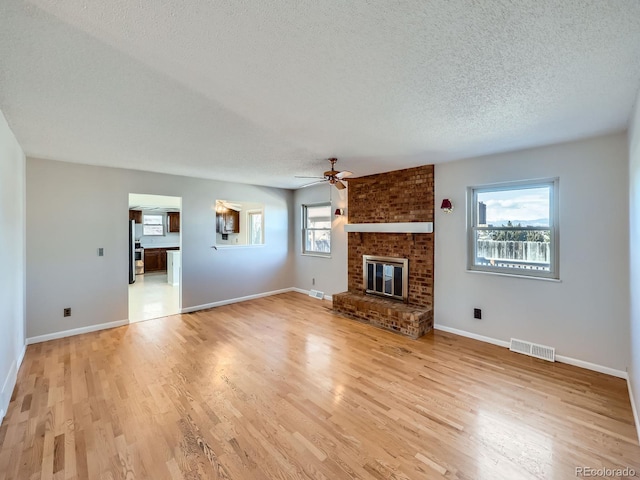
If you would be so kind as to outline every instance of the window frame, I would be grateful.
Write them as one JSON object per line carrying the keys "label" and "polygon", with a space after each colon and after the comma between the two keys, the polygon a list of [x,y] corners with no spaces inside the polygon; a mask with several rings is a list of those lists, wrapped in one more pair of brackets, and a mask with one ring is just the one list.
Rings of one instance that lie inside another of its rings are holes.
{"label": "window frame", "polygon": [[[246,211],[247,237],[247,246],[253,246],[264,245],[265,241],[264,228],[265,224],[264,213],[264,209],[254,209]],[[252,241],[253,225],[251,217],[260,214],[261,218],[260,243],[253,243]]]}
{"label": "window frame", "polygon": [[[165,226],[166,214],[158,213],[152,213],[144,214],[143,212],[142,227],[142,236],[165,236],[167,230]],[[154,233],[145,233],[145,226],[160,226],[163,232],[158,234]],[[145,217],[160,217],[160,223],[148,223],[150,224],[145,223]]]}
{"label": "window frame", "polygon": [[[560,280],[559,228],[559,177],[489,184],[467,187],[467,272],[479,272],[528,278],[554,280]],[[475,265],[477,242],[477,232],[484,230],[509,230],[509,227],[479,227],[477,223],[478,219],[477,197],[478,193],[533,189],[534,188],[549,187],[549,228],[531,227],[521,227],[513,230],[530,230],[534,231],[543,230],[549,230],[549,242],[550,254],[549,271],[514,268],[486,265]]]}
{"label": "window frame", "polygon": [[[332,206],[331,202],[319,202],[321,203],[303,204],[301,206],[301,240],[302,254],[312,256],[331,257],[332,245]],[[309,230],[314,231],[328,231],[329,239],[329,252],[323,252],[312,250],[306,250],[306,243],[307,233]],[[309,207],[329,207],[329,221],[330,225],[329,228],[307,228],[308,212]]]}

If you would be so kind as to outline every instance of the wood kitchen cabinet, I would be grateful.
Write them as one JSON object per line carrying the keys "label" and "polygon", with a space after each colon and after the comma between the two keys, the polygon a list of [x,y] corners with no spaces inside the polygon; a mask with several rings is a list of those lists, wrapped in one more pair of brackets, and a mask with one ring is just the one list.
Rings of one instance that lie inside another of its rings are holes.
{"label": "wood kitchen cabinet", "polygon": [[144,249],[144,269],[145,273],[160,271],[162,270],[160,261],[162,256],[160,252],[164,249],[149,248]]}
{"label": "wood kitchen cabinet", "polygon": [[136,224],[141,224],[142,222],[142,211],[138,210],[129,210],[129,221],[135,221]]}
{"label": "wood kitchen cabinet", "polygon": [[164,248],[145,248],[144,253],[144,269],[145,273],[160,272],[167,270],[167,256],[166,252],[169,250],[179,250],[179,247],[168,247]]}
{"label": "wood kitchen cabinet", "polygon": [[168,232],[173,233],[180,233],[180,212],[168,212],[167,215]]}
{"label": "wood kitchen cabinet", "polygon": [[240,216],[239,212],[234,210],[229,209],[224,212],[217,212],[216,217],[217,222],[216,229],[217,233],[225,234],[232,233],[239,233],[240,229]]}

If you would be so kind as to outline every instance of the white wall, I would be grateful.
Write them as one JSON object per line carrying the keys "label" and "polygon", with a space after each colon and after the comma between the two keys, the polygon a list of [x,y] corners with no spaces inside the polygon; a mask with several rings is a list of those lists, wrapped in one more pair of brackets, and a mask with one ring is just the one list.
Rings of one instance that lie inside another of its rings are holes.
{"label": "white wall", "polygon": [[[624,133],[575,142],[435,165],[436,205],[444,198],[450,198],[456,208],[449,216],[436,208],[435,229],[435,324],[505,341],[513,337],[555,347],[557,354],[624,372],[629,363],[628,215],[627,178],[627,139]],[[560,282],[466,272],[466,235],[465,196],[467,187],[499,182],[559,176],[560,242]],[[483,320],[473,320],[473,307],[482,308]]]}
{"label": "white wall", "polygon": [[[27,305],[26,318],[28,338],[128,319],[128,193],[182,196],[182,308],[190,308],[291,287],[292,260],[289,255],[290,241],[289,224],[293,193],[287,190],[137,171],[75,164],[28,158],[26,167],[27,203]],[[212,249],[215,239],[215,202],[217,198],[238,198],[265,204],[265,245],[235,249]],[[72,307],[72,316],[64,318],[62,314],[64,307]],[[97,257],[97,247],[105,248],[105,257]]]}
{"label": "white wall", "polygon": [[0,112],[0,291],[0,389],[0,422],[5,415],[15,384],[18,369],[24,355],[25,303],[25,224],[24,218],[25,204],[25,155],[10,129],[2,113]]}
{"label": "white wall", "polygon": [[637,430],[640,439],[640,422],[638,418],[638,412],[640,412],[640,252],[637,247],[640,246],[640,93],[639,93],[632,116],[629,128],[629,182],[630,210],[629,214],[630,224],[629,234],[630,254],[630,351],[629,382],[635,409]]}
{"label": "white wall", "polygon": [[[338,191],[335,187],[325,184],[315,186],[299,189],[294,192],[294,215],[293,230],[294,234],[293,249],[295,260],[295,269],[294,286],[303,290],[309,290],[314,289],[322,291],[327,295],[333,295],[347,290],[347,234],[343,231],[348,219],[347,190]],[[301,209],[303,204],[310,204],[328,202],[331,195],[332,213],[337,208],[345,208],[346,215],[332,218],[331,254],[330,258],[302,254],[302,238]],[[315,277],[315,286],[311,283]]]}

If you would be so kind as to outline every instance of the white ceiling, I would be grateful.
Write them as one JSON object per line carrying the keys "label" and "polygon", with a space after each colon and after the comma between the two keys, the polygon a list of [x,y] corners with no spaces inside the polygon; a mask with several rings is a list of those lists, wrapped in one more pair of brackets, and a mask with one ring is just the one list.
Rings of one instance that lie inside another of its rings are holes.
{"label": "white ceiling", "polygon": [[129,209],[152,210],[159,210],[180,211],[182,201],[181,197],[167,196],[144,194],[139,194],[129,193]]}
{"label": "white ceiling", "polygon": [[349,0],[304,1],[122,0],[90,2],[86,0],[1,0],[0,5],[0,107],[28,156],[293,188],[308,182],[293,175],[317,175],[328,168],[327,157],[338,156],[337,168],[352,170],[356,176],[437,162],[570,140],[625,129],[640,80],[640,2],[636,0],[465,0]]}

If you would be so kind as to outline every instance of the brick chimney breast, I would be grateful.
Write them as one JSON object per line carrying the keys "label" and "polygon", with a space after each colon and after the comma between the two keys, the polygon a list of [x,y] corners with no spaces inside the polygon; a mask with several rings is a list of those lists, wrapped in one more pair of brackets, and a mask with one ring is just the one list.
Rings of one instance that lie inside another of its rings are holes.
{"label": "brick chimney breast", "polygon": [[[349,223],[434,222],[434,165],[426,165],[418,167],[353,179],[349,180],[348,195]],[[408,307],[416,312],[413,316],[422,318],[432,327],[433,294],[434,234],[380,233],[376,232],[350,233],[348,235],[348,287],[349,297],[363,295],[363,255],[405,258],[409,260],[409,278]],[[356,297],[355,303],[361,304],[362,309],[371,310],[370,323],[416,338],[425,333],[424,325],[406,327],[404,332],[397,327],[398,320],[389,317],[387,325],[381,308],[371,307],[372,303]],[[346,310],[344,294],[336,294],[343,295],[337,303],[334,294],[334,309],[355,318],[364,319],[361,314],[354,314],[353,305]],[[391,306],[398,305],[395,300],[380,299]],[[398,315],[402,318],[412,317],[405,311]],[[380,305],[377,300],[373,304]]]}

